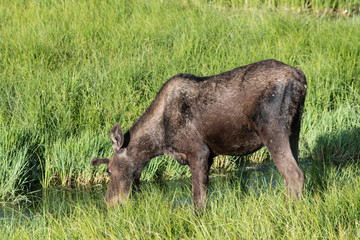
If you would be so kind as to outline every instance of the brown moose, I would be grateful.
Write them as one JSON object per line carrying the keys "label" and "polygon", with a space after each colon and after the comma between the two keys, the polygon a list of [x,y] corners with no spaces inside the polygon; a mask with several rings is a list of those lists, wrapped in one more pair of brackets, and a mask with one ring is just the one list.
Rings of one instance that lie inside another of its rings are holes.
{"label": "brown moose", "polygon": [[213,162],[213,158],[218,155],[226,155],[239,156],[255,152],[263,146],[267,147],[278,169],[284,178],[287,192],[297,198],[301,195],[304,184],[305,177],[298,165],[298,144],[301,119],[307,87],[305,75],[298,69],[275,60],[264,60],[228,71],[215,76],[199,77],[189,74],[178,74],[167,81],[160,90],[151,104],[145,112],[124,135],[119,124],[115,124],[110,133],[114,153],[111,159],[93,158],[91,165],[107,164],[110,181],[105,200],[109,206],[113,206],[117,203],[124,204],[128,198],[130,190],[137,188],[142,170],[151,159],[159,155],[170,155],[182,165],[188,164],[191,170],[193,199],[196,208],[203,209],[205,205],[209,176],[209,170]]}

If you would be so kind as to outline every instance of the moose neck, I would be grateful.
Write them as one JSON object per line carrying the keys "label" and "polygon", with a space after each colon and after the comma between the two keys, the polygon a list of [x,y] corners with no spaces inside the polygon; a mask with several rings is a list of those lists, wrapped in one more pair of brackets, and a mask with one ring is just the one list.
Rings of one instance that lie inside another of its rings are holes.
{"label": "moose neck", "polygon": [[146,163],[154,157],[163,154],[164,142],[164,134],[161,125],[161,118],[159,117],[150,116],[147,110],[133,125],[127,133],[126,131],[124,146],[127,150],[128,154],[131,154],[138,161]]}
{"label": "moose neck", "polygon": [[150,105],[146,110],[134,124],[126,134],[125,138],[128,137],[128,146],[126,147],[133,156],[140,160],[147,162],[152,158],[156,156],[160,155],[164,153],[165,144],[165,140],[164,124],[163,120],[165,105],[166,103],[168,83],[166,83],[160,90]]}

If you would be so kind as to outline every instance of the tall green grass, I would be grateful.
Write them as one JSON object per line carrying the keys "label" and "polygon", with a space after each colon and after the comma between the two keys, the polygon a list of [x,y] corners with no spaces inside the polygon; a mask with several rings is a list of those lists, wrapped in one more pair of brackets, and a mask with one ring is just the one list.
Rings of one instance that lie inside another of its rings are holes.
{"label": "tall green grass", "polygon": [[[62,191],[49,194],[32,213],[14,209],[7,209],[0,220],[0,234],[5,239],[186,239],[356,239],[360,237],[360,178],[358,166],[354,165],[338,169],[333,167],[327,168],[327,172],[323,174],[324,183],[322,190],[306,191],[304,197],[299,202],[287,201],[282,187],[270,185],[261,177],[253,179],[242,178],[238,179],[229,178],[220,180],[212,179],[210,187],[207,210],[198,218],[192,214],[191,202],[188,198],[191,193],[190,180],[175,187],[158,186],[154,184],[145,185],[141,194],[136,195],[125,207],[118,207],[107,212],[102,207],[102,193],[95,191],[92,195],[88,192],[81,194],[69,194]],[[308,178],[305,189],[313,188],[308,184],[315,181],[316,176],[307,171]]]}
{"label": "tall green grass", "polygon": [[[360,97],[360,44],[360,18],[356,13],[359,1],[308,1],[311,6],[303,7],[306,1],[289,1],[290,6],[301,7],[301,11],[284,9],[289,6],[283,1],[68,1],[8,1],[2,0],[0,6],[0,141],[1,180],[0,201],[9,201],[30,191],[55,185],[88,187],[105,181],[103,169],[92,169],[89,163],[93,156],[110,157],[111,145],[108,134],[114,123],[120,122],[125,131],[141,115],[166,80],[179,72],[187,72],[199,75],[212,75],[263,59],[274,58],[302,69],[307,76],[308,90],[301,139],[301,159],[309,159],[342,162],[359,159]],[[168,158],[156,158],[143,173],[143,179],[165,178],[170,179],[189,175],[188,169],[177,164]],[[314,11],[327,8],[352,10],[353,16],[327,15],[320,16]],[[219,158],[215,165],[236,169],[237,159]],[[245,157],[243,161],[261,161],[270,158],[265,150],[254,155]]]}

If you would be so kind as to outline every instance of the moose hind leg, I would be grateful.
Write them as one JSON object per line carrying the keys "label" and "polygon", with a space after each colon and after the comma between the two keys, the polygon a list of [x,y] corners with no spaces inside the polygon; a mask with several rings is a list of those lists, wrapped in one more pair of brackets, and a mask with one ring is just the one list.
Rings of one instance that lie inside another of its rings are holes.
{"label": "moose hind leg", "polygon": [[293,119],[293,121],[291,127],[291,133],[289,138],[290,142],[290,146],[294,157],[297,162],[298,160],[298,152],[299,138],[301,122],[302,110],[302,106],[304,105],[300,105]]}
{"label": "moose hind leg", "polygon": [[294,128],[289,138],[291,150],[294,158],[298,163],[298,152],[299,136],[300,128],[298,127],[299,128]]}
{"label": "moose hind leg", "polygon": [[265,142],[265,145],[268,149],[270,153],[277,168],[284,178],[285,182],[285,187],[287,192],[289,196],[295,197],[297,200],[302,194],[305,180],[305,176],[300,168],[294,155],[290,143],[289,137],[284,134],[274,134],[271,139]]}
{"label": "moose hind leg", "polygon": [[298,164],[298,144],[301,114],[304,101],[304,91],[302,86],[294,81],[290,81],[285,85],[274,85],[273,88],[263,92],[260,98],[258,108],[253,117],[255,129],[263,143],[268,149],[278,169],[285,180],[285,186],[288,194],[299,198],[302,193],[304,185],[305,177]]}

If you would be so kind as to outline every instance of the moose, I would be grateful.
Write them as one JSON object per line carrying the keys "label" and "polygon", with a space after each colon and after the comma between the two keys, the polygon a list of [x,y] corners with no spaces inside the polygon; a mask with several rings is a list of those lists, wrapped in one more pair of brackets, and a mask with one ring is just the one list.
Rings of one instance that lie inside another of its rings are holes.
{"label": "moose", "polygon": [[222,155],[240,156],[252,153],[263,147],[267,147],[278,170],[284,178],[286,193],[296,199],[302,195],[305,177],[298,164],[298,145],[301,120],[307,88],[306,78],[301,70],[272,59],[261,61],[237,68],[217,75],[201,77],[190,74],[178,74],[168,80],[162,87],[148,108],[124,135],[118,123],[113,126],[110,135],[114,152],[111,158],[95,158],[91,160],[92,165],[106,164],[109,177],[109,185],[105,197],[105,205],[111,207],[117,204],[124,204],[128,200],[130,193],[138,188],[142,171],[149,161],[153,158],[160,155],[169,155],[183,165],[189,165],[191,171],[193,200],[196,209],[203,210],[205,206],[209,176],[209,171],[215,156]]}

